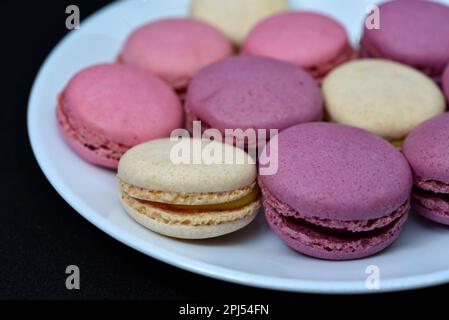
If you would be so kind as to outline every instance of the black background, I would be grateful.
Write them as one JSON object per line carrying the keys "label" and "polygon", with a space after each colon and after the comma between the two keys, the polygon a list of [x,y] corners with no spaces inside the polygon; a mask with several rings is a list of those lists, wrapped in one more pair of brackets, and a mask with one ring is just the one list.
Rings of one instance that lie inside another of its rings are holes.
{"label": "black background", "polygon": [[[2,83],[1,124],[1,194],[2,204],[0,216],[0,299],[186,299],[211,299],[221,302],[228,302],[242,297],[261,302],[274,299],[296,303],[312,302],[347,301],[349,297],[294,294],[249,288],[210,279],[180,270],[143,255],[125,246],[106,235],[88,222],[69,207],[50,185],[39,169],[30,148],[26,130],[26,114],[28,95],[34,78],[41,64],[51,50],[68,31],[65,27],[65,7],[70,4],[79,5],[82,19],[111,1],[96,0],[73,1],[1,1],[1,40],[2,69],[0,75]],[[400,293],[350,297],[350,301],[372,300],[377,301],[398,301],[404,299],[445,297],[449,291],[449,285]],[[81,291],[70,291],[65,288],[65,267],[71,264],[79,265],[81,272]]]}

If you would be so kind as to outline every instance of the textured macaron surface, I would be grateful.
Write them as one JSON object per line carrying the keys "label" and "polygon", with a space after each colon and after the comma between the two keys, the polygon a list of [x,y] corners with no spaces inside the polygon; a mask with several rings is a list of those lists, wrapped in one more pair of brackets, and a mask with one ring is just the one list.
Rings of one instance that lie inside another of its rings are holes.
{"label": "textured macaron surface", "polygon": [[188,89],[186,104],[187,113],[191,113],[211,127],[223,130],[228,128],[255,129],[284,129],[295,124],[319,120],[322,116],[322,101],[320,91],[313,78],[304,71],[288,63],[268,58],[246,56],[229,58],[204,68],[192,81]]}
{"label": "textured macaron surface", "polygon": [[[403,148],[404,153],[408,160],[414,172],[416,178],[426,181],[433,180],[441,182],[445,184],[449,184],[449,156],[448,152],[449,148],[449,112],[444,114],[423,123],[409,134],[405,140]],[[440,186],[440,189],[435,183],[432,185],[427,184],[420,187],[427,186],[426,189],[435,191],[449,193],[447,188],[445,189]]]}
{"label": "textured macaron surface", "polygon": [[118,169],[118,178],[128,184],[150,190],[184,193],[194,193],[225,192],[247,187],[256,181],[256,165],[243,150],[236,148],[228,144],[223,144],[215,141],[209,142],[196,139],[184,139],[180,141],[172,141],[168,139],[160,139],[139,145],[131,149],[121,158]]}
{"label": "textured macaron surface", "polygon": [[281,132],[278,137],[277,148],[272,139],[267,146],[271,152],[278,152],[278,172],[273,175],[263,175],[259,178],[263,186],[280,202],[301,213],[303,217],[313,217],[341,221],[366,220],[382,218],[391,214],[406,203],[409,198],[412,185],[412,175],[408,163],[401,153],[386,141],[358,128],[329,123],[309,123],[295,126]]}
{"label": "textured macaron surface", "polygon": [[408,66],[396,62],[380,59],[362,59],[343,64],[332,71],[324,80],[322,88],[325,106],[330,119],[336,122],[362,128],[388,139],[401,139],[418,125],[424,121],[442,113],[445,109],[445,102],[444,97],[437,85],[429,78],[422,73]]}
{"label": "textured macaron surface", "polygon": [[203,67],[231,55],[233,50],[230,41],[220,32],[208,24],[193,19],[179,18],[173,18],[156,21],[143,26],[132,33],[126,42],[121,55],[121,59],[124,63],[139,67],[154,72],[175,88],[184,88],[193,76]]}
{"label": "textured macaron surface", "polygon": [[441,75],[442,71],[449,61],[449,6],[431,1],[413,0],[397,0],[386,2],[379,6],[380,25],[379,29],[365,29],[364,36],[362,42],[368,52],[376,57],[396,60],[418,68],[431,75]]}
{"label": "textured macaron surface", "polygon": [[347,34],[343,26],[338,22],[331,18],[318,13],[306,12],[285,12],[267,18],[254,27],[248,36],[244,44],[243,51],[246,54],[264,56],[284,60],[304,68],[317,67],[323,64],[330,62],[346,52],[349,45]]}
{"label": "textured macaron surface", "polygon": [[182,108],[173,90],[157,77],[148,72],[127,66],[111,64],[105,64],[88,68],[80,72],[72,78],[62,94],[61,105],[72,129],[89,142],[90,139],[101,139],[118,144],[130,147],[147,140],[169,136],[172,130],[181,126],[182,122]]}
{"label": "textured macaron surface", "polygon": [[272,14],[279,12],[288,8],[288,0],[247,0],[243,1],[239,0],[192,0],[192,5],[191,10],[192,16],[210,23],[218,28],[231,38],[237,44],[243,41],[250,29],[260,20]]}

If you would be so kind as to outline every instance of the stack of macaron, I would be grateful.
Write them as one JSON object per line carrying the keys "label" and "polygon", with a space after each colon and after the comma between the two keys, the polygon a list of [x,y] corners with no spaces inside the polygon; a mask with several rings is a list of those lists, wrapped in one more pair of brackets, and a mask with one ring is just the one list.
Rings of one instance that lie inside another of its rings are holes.
{"label": "stack of macaron", "polygon": [[[426,0],[392,0],[380,5],[381,29],[364,27],[359,50],[351,46],[347,32],[334,18],[315,12],[289,10],[286,0],[191,0],[191,17],[168,18],[152,21],[131,32],[114,62],[95,65],[82,70],[72,77],[58,97],[56,116],[62,137],[76,153],[90,163],[117,171],[121,203],[131,217],[146,228],[166,236],[185,239],[202,239],[220,236],[239,230],[252,222],[263,203],[268,226],[291,248],[306,255],[323,259],[342,260],[361,258],[377,253],[389,246],[399,235],[405,224],[411,207],[427,219],[449,225],[449,144],[449,115],[445,112],[449,98],[449,6]],[[268,174],[262,169],[271,165],[277,169]],[[195,136],[196,124],[200,124],[199,137]],[[255,140],[248,138],[253,131]]]}

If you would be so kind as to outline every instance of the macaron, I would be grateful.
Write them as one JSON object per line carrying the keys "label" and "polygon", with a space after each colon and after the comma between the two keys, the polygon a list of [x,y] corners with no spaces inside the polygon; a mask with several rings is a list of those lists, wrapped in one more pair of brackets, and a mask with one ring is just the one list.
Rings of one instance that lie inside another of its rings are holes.
{"label": "macaron", "polygon": [[270,227],[288,246],[301,253],[314,257],[332,260],[344,260],[361,258],[372,255],[388,247],[398,236],[407,218],[410,205],[410,194],[413,182],[410,168],[402,153],[386,141],[362,129],[331,123],[318,122],[294,126],[278,134],[278,141],[272,140],[267,144],[268,152],[278,152],[278,171],[273,175],[260,175],[259,182],[262,192],[266,218]]}
{"label": "macaron", "polygon": [[265,19],[255,26],[250,32],[244,43],[242,50],[243,54],[270,57],[286,61],[291,63],[306,70],[319,80],[331,70],[338,65],[356,56],[349,42],[347,32],[339,22],[330,17],[317,13],[301,11],[295,11],[276,14]]}
{"label": "macaron", "polygon": [[404,147],[403,151],[411,166],[414,173],[413,205],[416,211],[428,219],[447,225],[449,225],[449,156],[448,152],[449,148],[449,112],[429,120],[419,126],[409,134],[404,143]]}
{"label": "macaron", "polygon": [[425,73],[436,81],[440,81],[443,70],[449,62],[449,6],[444,4],[431,1],[413,0],[397,0],[383,3],[379,7],[380,25],[378,29],[373,28],[369,29],[365,26],[361,42],[361,53],[363,57],[383,58],[397,61],[411,66]]}
{"label": "macaron", "polygon": [[[259,191],[256,181],[256,164],[243,150],[215,141],[208,141],[199,139],[183,138],[179,140],[161,139],[145,143],[132,148],[121,158],[118,169],[118,177],[120,188],[120,199],[127,213],[140,224],[157,233],[176,238],[197,239],[216,237],[236,231],[248,225],[255,217],[261,204]],[[229,156],[233,160],[233,155],[242,162],[228,161],[224,158]],[[211,150],[223,156],[218,159],[211,155]],[[182,158],[176,158],[183,152]]]}
{"label": "macaron", "polygon": [[282,130],[296,124],[320,120],[323,114],[321,94],[318,86],[312,77],[305,71],[289,63],[269,58],[243,56],[226,59],[206,67],[195,76],[188,89],[185,106],[186,112],[187,128],[191,129],[193,120],[200,120],[203,129],[212,128],[217,129],[226,137],[226,129]]}
{"label": "macaron", "polygon": [[191,78],[202,68],[212,63],[227,57],[233,54],[233,49],[230,40],[222,33],[210,25],[194,19],[184,18],[171,18],[152,22],[139,28],[129,36],[118,59],[124,63],[151,71],[162,78],[175,89],[182,90],[187,86]]}
{"label": "macaron", "polygon": [[288,9],[288,0],[247,0],[243,1],[239,0],[192,0],[191,11],[192,16],[205,21],[215,26],[227,35],[237,46],[241,43],[251,28],[260,20],[270,15]]}
{"label": "macaron", "polygon": [[400,142],[411,130],[424,121],[444,112],[445,108],[444,96],[438,86],[432,80],[422,73],[406,65],[391,61],[379,59],[361,59],[349,62],[336,68],[324,79],[322,87],[323,96],[328,117],[332,121],[365,129],[388,140]]}
{"label": "macaron", "polygon": [[449,102],[449,63],[448,66],[446,68],[442,78],[442,84],[443,90],[446,96],[447,101]]}
{"label": "macaron", "polygon": [[91,163],[116,170],[120,158],[129,148],[145,141],[169,136],[171,131],[182,126],[183,118],[182,108],[173,90],[165,83],[154,75],[146,71],[127,66],[115,64],[100,64],[85,69],[74,75],[60,95],[56,113],[60,131],[68,144],[80,156]]}

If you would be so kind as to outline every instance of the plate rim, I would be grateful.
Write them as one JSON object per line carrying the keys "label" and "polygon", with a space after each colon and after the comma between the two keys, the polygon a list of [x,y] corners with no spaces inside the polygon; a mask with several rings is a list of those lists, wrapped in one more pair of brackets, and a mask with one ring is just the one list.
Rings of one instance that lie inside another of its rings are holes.
{"label": "plate rim", "polygon": [[[47,69],[54,57],[76,33],[72,31],[63,36],[53,48],[43,62],[33,81],[27,104],[27,133],[33,154],[44,175],[56,192],[79,214],[96,227],[111,237],[131,248],[155,259],[181,269],[204,276],[223,281],[257,288],[300,293],[329,294],[369,294],[409,290],[433,286],[449,282],[449,269],[415,276],[408,276],[382,280],[380,289],[368,290],[364,285],[364,281],[329,281],[294,279],[290,279],[261,275],[253,275],[249,273],[200,261],[173,253],[166,249],[162,249],[151,243],[145,243],[138,239],[132,239],[118,227],[109,222],[105,218],[92,213],[88,205],[82,201],[76,199],[76,195],[71,192],[64,182],[57,178],[51,167],[45,163],[34,134],[38,125],[33,120],[33,113],[38,106],[34,103],[38,94],[38,88]],[[120,0],[111,3],[99,9],[83,20],[85,24],[93,20],[99,15],[120,5],[126,1]]]}

